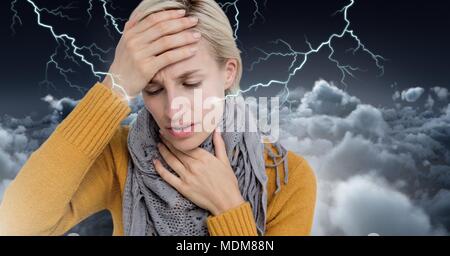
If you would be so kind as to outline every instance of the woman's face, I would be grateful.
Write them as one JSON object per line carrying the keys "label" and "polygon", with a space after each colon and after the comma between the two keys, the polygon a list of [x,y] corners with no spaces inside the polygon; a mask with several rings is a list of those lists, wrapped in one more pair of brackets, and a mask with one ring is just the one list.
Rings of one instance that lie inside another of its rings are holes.
{"label": "woman's face", "polygon": [[[182,151],[188,151],[197,147],[203,142],[217,125],[217,120],[213,121],[215,122],[214,128],[211,124],[209,117],[216,115],[221,118],[223,111],[223,100],[225,94],[225,90],[232,86],[236,74],[237,62],[235,59],[229,59],[223,67],[220,67],[212,55],[205,39],[201,39],[197,44],[198,50],[194,56],[161,69],[144,89],[142,93],[145,105],[147,109],[152,115],[161,130],[161,136],[170,142],[176,148]],[[222,99],[216,102],[218,107],[212,108],[208,101],[212,99]],[[179,129],[184,127],[188,127],[185,129]]]}

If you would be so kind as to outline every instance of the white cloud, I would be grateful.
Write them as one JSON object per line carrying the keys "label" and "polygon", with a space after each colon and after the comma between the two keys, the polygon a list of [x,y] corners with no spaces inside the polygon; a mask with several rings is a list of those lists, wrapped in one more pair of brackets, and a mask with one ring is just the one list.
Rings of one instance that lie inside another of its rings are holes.
{"label": "white cloud", "polygon": [[62,111],[66,106],[72,106],[72,110],[77,103],[77,101],[75,101],[72,99],[65,97],[61,99],[55,99],[52,95],[48,95],[44,97],[43,96],[42,100],[50,104],[50,107],[58,111]]}
{"label": "white cloud", "polygon": [[360,100],[355,97],[349,95],[340,89],[330,84],[323,80],[318,80],[315,84],[311,92],[307,92],[302,99],[299,108],[299,112],[309,115],[313,114],[320,115],[325,115],[343,117],[347,115],[353,111],[360,102]]}
{"label": "white cloud", "polygon": [[346,235],[367,235],[371,233],[376,233],[380,235],[432,235],[437,233],[433,228],[427,214],[420,208],[414,205],[408,197],[390,186],[382,180],[374,176],[368,175],[363,176],[355,176],[344,182],[339,182],[333,193],[334,204],[330,209],[331,223],[339,229]]}
{"label": "white cloud", "polygon": [[[355,136],[348,132],[340,142],[327,154],[322,157],[323,162],[319,170],[323,176],[329,179],[339,180],[348,178],[348,177],[362,173],[365,173],[373,169],[377,169],[381,175],[389,176],[392,179],[398,179],[408,172],[412,172],[416,169],[414,160],[409,153],[401,153],[389,152],[382,143],[374,143],[360,136]],[[396,171],[391,172],[392,169]]]}
{"label": "white cloud", "polygon": [[430,96],[432,95],[428,95],[428,96],[427,100],[425,104],[425,108],[432,109],[435,103],[434,99]]}
{"label": "white cloud", "polygon": [[6,178],[10,178],[14,177],[17,172],[21,167],[26,160],[27,156],[29,152],[28,143],[29,141],[25,134],[26,129],[22,125],[13,130],[5,128],[0,124],[0,180]]}
{"label": "white cloud", "polygon": [[436,95],[439,99],[443,101],[447,99],[448,95],[448,90],[447,88],[439,87],[434,87],[433,86],[432,91],[434,91]]}
{"label": "white cloud", "polygon": [[396,92],[392,95],[392,99],[395,101],[401,98],[401,95],[399,91],[394,91]]}
{"label": "white cloud", "polygon": [[415,102],[421,97],[424,92],[424,89],[420,87],[416,87],[414,88],[410,88],[406,90],[402,91],[401,96],[402,100],[409,102]]}

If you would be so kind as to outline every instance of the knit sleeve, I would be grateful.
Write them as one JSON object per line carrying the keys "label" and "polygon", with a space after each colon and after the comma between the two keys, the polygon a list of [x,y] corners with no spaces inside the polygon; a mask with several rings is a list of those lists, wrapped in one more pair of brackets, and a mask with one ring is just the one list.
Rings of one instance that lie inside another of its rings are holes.
{"label": "knit sleeve", "polygon": [[208,230],[211,236],[256,236],[257,234],[256,226],[251,207],[250,202],[246,202],[233,209],[231,209],[221,214],[216,216],[212,216],[208,217],[207,222]]}
{"label": "knit sleeve", "polygon": [[114,177],[113,170],[114,166],[111,148],[108,144],[120,125],[120,122],[131,112],[128,104],[101,83],[97,83],[88,92],[69,115],[58,126],[49,138],[32,154],[6,190],[0,205],[0,235],[61,235],[88,216],[106,208]]}

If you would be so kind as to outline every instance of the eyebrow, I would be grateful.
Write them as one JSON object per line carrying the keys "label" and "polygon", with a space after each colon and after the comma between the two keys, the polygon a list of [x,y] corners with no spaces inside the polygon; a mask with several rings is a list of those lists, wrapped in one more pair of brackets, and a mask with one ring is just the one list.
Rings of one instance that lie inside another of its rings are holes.
{"label": "eyebrow", "polygon": [[[183,73],[176,78],[177,81],[181,81],[185,79],[195,73],[199,72],[200,70],[201,69],[196,69],[194,70],[190,70]],[[160,81],[152,79],[149,83],[150,84],[161,85],[162,87],[162,83]]]}

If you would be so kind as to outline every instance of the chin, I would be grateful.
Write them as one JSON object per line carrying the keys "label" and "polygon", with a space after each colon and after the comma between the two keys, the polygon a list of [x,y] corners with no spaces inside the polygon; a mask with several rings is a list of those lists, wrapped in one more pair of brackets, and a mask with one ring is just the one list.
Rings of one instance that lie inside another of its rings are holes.
{"label": "chin", "polygon": [[207,138],[209,134],[204,132],[196,132],[191,136],[186,138],[180,139],[176,139],[172,138],[168,141],[177,149],[184,152],[192,150],[200,146],[203,141]]}

